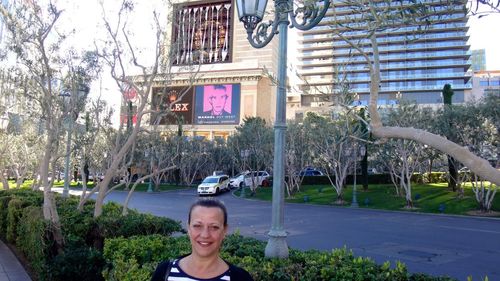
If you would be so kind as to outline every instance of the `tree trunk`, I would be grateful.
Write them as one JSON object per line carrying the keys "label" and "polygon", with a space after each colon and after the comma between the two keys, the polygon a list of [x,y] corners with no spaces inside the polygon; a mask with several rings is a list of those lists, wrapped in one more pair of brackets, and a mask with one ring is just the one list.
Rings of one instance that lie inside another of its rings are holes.
{"label": "tree trunk", "polygon": [[457,191],[457,186],[458,172],[456,162],[454,158],[448,155],[447,159],[448,161],[449,178],[448,183],[448,188],[450,188],[453,192]]}
{"label": "tree trunk", "polygon": [[21,176],[17,178],[16,184],[16,188],[17,188],[19,189],[23,183],[24,181],[24,176]]}
{"label": "tree trunk", "polygon": [[57,211],[56,206],[54,195],[47,187],[44,191],[44,195],[43,212],[45,218],[50,221],[50,226],[52,237],[55,243],[54,247],[57,253],[60,254],[63,252],[64,244],[64,239],[62,233],[59,216]]}
{"label": "tree trunk", "polygon": [[[83,168],[86,166],[87,166],[87,162],[84,160],[82,160],[80,171],[81,171],[82,181],[82,193],[80,197],[79,203],[77,207],[77,210],[81,212],[82,210],[83,212],[83,207],[87,200],[87,183],[84,179],[88,178],[86,171],[87,169]],[[85,157],[82,158],[85,159]]]}
{"label": "tree trunk", "polygon": [[429,172],[428,179],[428,183],[432,183],[432,173],[433,159],[431,159],[433,158],[429,159],[429,167],[428,174]]}
{"label": "tree trunk", "polygon": [[9,190],[9,185],[8,181],[6,177],[4,177],[3,171],[4,170],[0,171],[0,179],[2,183],[4,191],[5,190]]}
{"label": "tree trunk", "polygon": [[361,170],[362,174],[361,181],[363,188],[364,191],[368,191],[368,152],[365,144],[365,153],[361,161]]}
{"label": "tree trunk", "polygon": [[411,198],[407,199],[409,198],[406,198],[406,208],[408,209],[412,209],[414,206]]}
{"label": "tree trunk", "polygon": [[[48,180],[49,165],[52,155],[52,147],[53,143],[55,134],[48,133],[47,142],[45,146],[45,152],[43,156],[40,168],[40,175],[43,188],[44,201],[43,204],[43,211],[44,219],[51,223],[51,233],[55,243],[56,252],[62,253],[64,245],[64,242],[59,218],[53,193],[51,191],[51,186]],[[46,128],[51,128],[48,124]],[[46,121],[47,123],[50,121]],[[49,132],[52,130],[48,130]]]}

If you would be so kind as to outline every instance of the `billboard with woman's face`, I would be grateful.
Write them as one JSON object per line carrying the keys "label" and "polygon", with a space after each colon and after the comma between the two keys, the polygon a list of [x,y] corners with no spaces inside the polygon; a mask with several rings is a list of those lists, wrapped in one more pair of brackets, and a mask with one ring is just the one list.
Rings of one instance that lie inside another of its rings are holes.
{"label": "billboard with woman's face", "polygon": [[195,91],[195,101],[194,124],[239,124],[240,98],[240,84],[216,84],[214,85],[204,85],[196,86]]}

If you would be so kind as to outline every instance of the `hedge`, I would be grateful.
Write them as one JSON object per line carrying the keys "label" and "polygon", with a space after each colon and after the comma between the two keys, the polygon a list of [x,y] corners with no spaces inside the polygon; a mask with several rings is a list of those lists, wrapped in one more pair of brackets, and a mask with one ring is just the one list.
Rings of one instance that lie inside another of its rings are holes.
{"label": "hedge", "polygon": [[55,251],[51,236],[50,223],[43,219],[42,210],[43,196],[42,192],[20,189],[0,190],[0,232],[6,239],[20,250],[28,260],[37,280],[49,280],[53,281],[64,280],[83,280],[87,281],[104,280],[101,272],[105,269],[105,263],[102,252],[105,238],[128,237],[135,235],[146,235],[156,233],[167,235],[183,231],[180,223],[167,218],[157,217],[147,214],[142,214],[135,210],[130,210],[129,215],[121,216],[121,206],[115,203],[108,203],[103,206],[103,215],[97,219],[93,219],[93,200],[85,205],[82,213],[76,210],[80,198],[73,197],[65,199],[56,194],[56,201],[66,248],[59,252]]}
{"label": "hedge", "polygon": [[[227,261],[247,269],[256,281],[321,280],[333,280],[400,281],[444,281],[457,280],[449,277],[434,277],[424,274],[412,274],[408,272],[405,265],[397,262],[394,269],[389,262],[379,265],[369,258],[357,257],[350,251],[345,248],[334,250],[330,252],[320,251],[299,251],[291,249],[289,259],[268,259],[264,257],[265,243],[252,238],[245,238],[238,234],[233,234],[226,237],[220,255]],[[150,280],[152,273],[159,262],[166,259],[172,259],[182,254],[189,253],[190,249],[189,239],[185,236],[177,237],[166,237],[159,235],[150,235],[127,238],[107,239],[105,243],[104,256],[109,266],[104,272],[105,280],[110,281],[126,280],[143,281]]]}
{"label": "hedge", "polygon": [[[444,172],[432,172],[430,178],[428,173],[422,174],[418,173],[412,174],[411,181],[415,183],[439,183],[446,182],[448,174]],[[329,185],[330,181],[326,175],[321,176],[304,176],[302,182],[303,185]],[[371,184],[392,184],[392,182],[389,174],[368,174],[368,182]],[[346,179],[346,184],[352,184],[354,180],[354,175],[348,175]],[[359,173],[357,176],[358,182],[362,176]],[[334,178],[332,175],[332,181]]]}
{"label": "hedge", "polygon": [[17,232],[16,247],[22,252],[23,252],[34,272],[42,273],[47,271],[47,258],[49,255],[48,250],[50,247],[50,241],[47,236],[48,224],[43,218],[42,209],[38,206],[28,206],[22,210],[22,215],[17,226]]}
{"label": "hedge", "polygon": [[0,236],[2,239],[6,239],[5,233],[6,234],[7,223],[7,219],[8,205],[13,196],[8,195],[3,195],[5,196],[0,196]]}

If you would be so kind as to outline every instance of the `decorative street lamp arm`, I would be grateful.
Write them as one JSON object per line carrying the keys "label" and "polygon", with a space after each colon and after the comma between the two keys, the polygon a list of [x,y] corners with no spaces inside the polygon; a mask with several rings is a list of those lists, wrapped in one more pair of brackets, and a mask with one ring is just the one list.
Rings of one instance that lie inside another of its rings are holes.
{"label": "decorative street lamp arm", "polygon": [[[247,39],[252,47],[257,48],[263,48],[273,39],[274,35],[278,33],[278,29],[279,25],[282,21],[286,21],[287,26],[288,22],[285,13],[280,12],[278,5],[283,6],[283,3],[287,5],[288,0],[278,0],[274,2],[276,11],[274,20],[270,20],[267,22],[261,22],[259,23],[254,21],[254,17],[246,19],[248,20],[244,23],[247,33]],[[255,35],[253,34],[255,30]],[[271,31],[268,29],[271,28]]]}
{"label": "decorative street lamp arm", "polygon": [[[303,31],[308,30],[316,26],[324,17],[330,5],[330,0],[323,0],[323,6],[319,7],[314,4],[317,2],[309,3],[304,6],[299,7],[295,10],[292,9],[289,13],[290,18],[292,23],[292,26],[298,29]],[[297,22],[298,15],[302,15],[300,22]]]}
{"label": "decorative street lamp arm", "polygon": [[[275,0],[275,19],[267,22],[256,22],[257,18],[253,17],[247,17],[244,23],[247,33],[247,38],[251,46],[255,48],[260,48],[264,47],[273,39],[274,35],[278,33],[278,28],[281,23],[286,23],[286,25],[290,25],[289,16],[291,20],[291,26],[301,30],[309,30],[318,24],[326,14],[330,4],[330,0],[323,0],[322,8],[315,5],[316,1],[307,5],[298,7],[294,11],[292,1],[288,0]],[[300,22],[296,21],[299,15],[301,15]]]}

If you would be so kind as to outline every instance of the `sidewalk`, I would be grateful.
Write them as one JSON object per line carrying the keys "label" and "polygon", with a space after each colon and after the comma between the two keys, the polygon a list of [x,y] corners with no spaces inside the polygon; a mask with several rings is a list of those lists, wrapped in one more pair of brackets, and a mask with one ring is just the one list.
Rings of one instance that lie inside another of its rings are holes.
{"label": "sidewalk", "polygon": [[31,281],[31,279],[15,256],[5,244],[0,239],[0,281]]}

